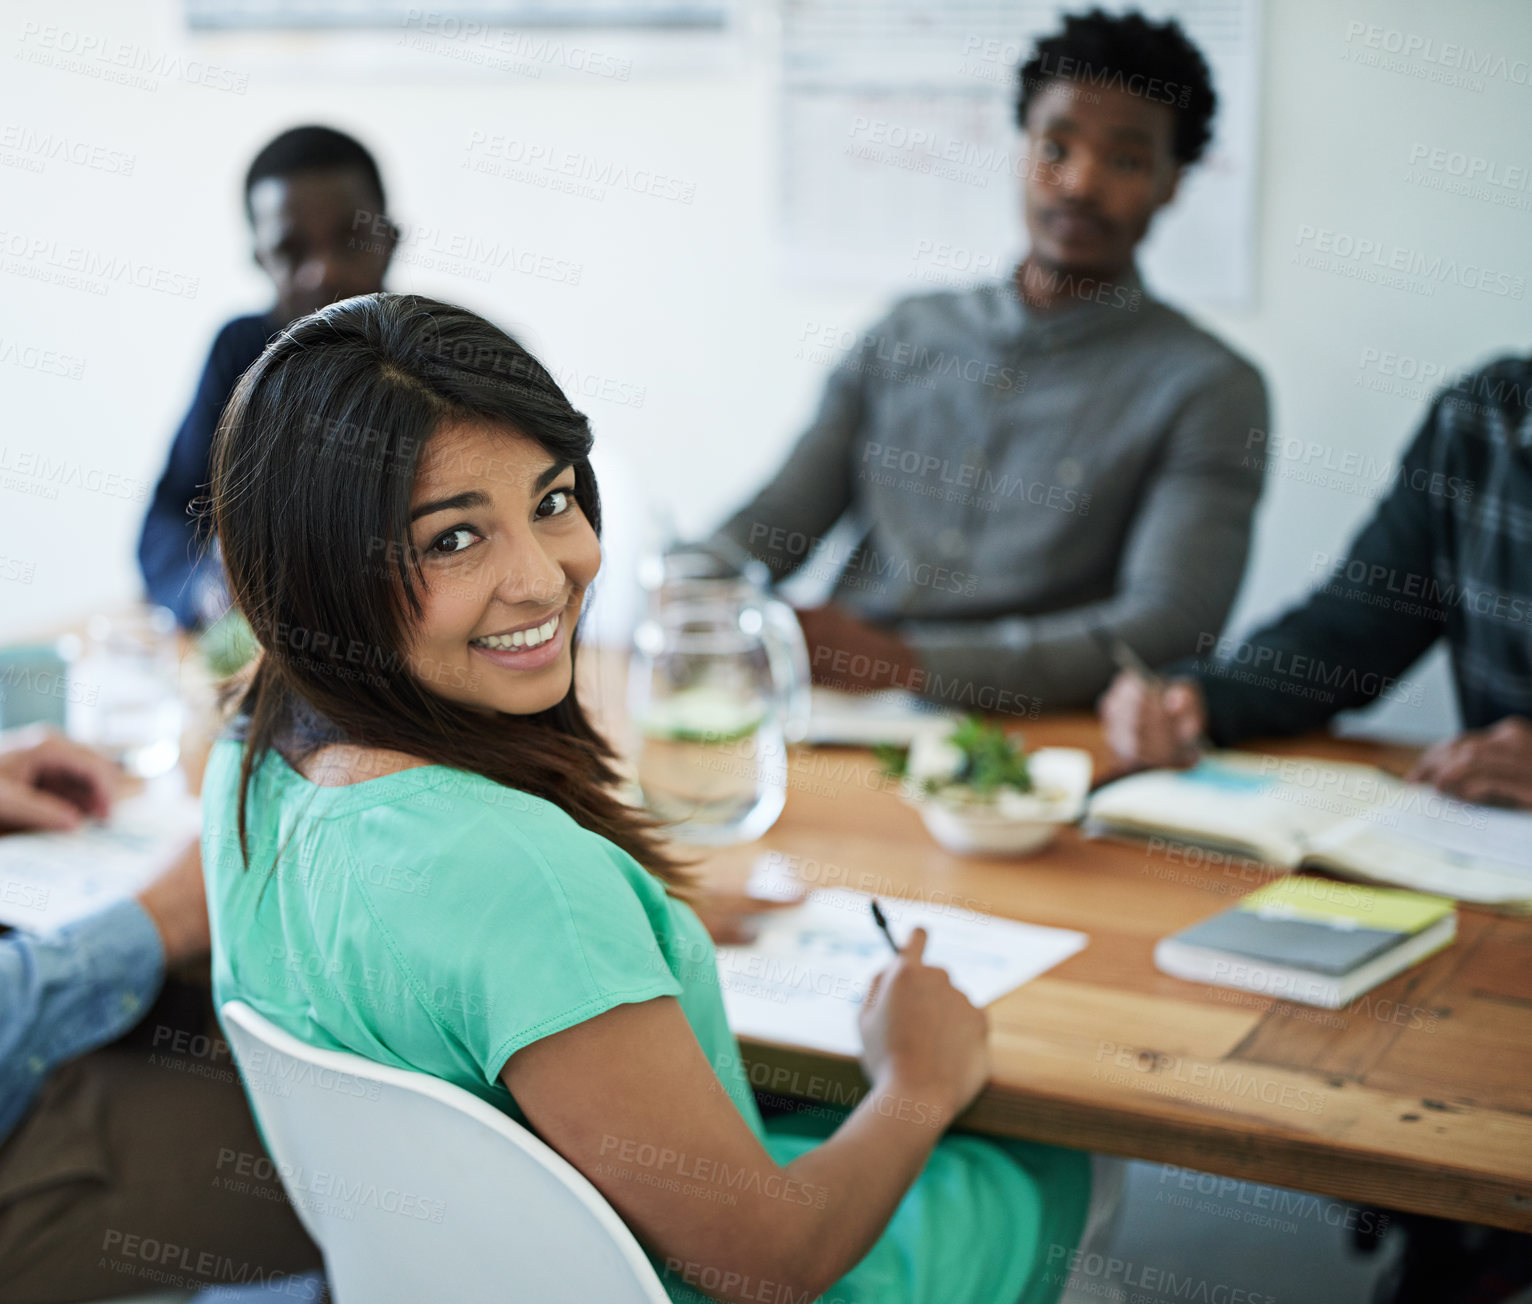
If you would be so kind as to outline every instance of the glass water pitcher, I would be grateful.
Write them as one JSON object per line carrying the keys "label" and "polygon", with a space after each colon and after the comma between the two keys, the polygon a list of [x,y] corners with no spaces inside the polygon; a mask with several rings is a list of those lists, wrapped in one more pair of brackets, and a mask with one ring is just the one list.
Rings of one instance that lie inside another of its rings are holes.
{"label": "glass water pitcher", "polygon": [[809,682],[807,649],[793,611],[765,591],[762,574],[735,568],[703,548],[680,548],[646,560],[640,576],[649,592],[648,614],[636,631],[629,673],[629,718],[633,729],[639,782],[647,809],[672,825],[672,835],[683,841],[715,845],[753,840],[772,826],[785,804],[787,769],[786,743],[801,739],[806,732]]}

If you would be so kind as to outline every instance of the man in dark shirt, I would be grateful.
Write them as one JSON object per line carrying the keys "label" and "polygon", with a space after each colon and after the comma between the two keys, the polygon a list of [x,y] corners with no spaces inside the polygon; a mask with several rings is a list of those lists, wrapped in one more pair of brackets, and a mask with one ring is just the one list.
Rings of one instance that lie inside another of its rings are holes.
{"label": "man in dark shirt", "polygon": [[852,689],[902,687],[955,707],[1032,710],[1091,704],[1111,678],[1113,637],[1158,661],[1194,652],[1199,630],[1220,627],[1241,580],[1262,473],[1247,455],[1251,430],[1268,430],[1265,385],[1256,369],[1208,332],[1143,289],[1134,264],[1140,242],[1210,140],[1216,98],[1204,59],[1176,24],[1095,11],[1067,17],[1021,67],[1017,115],[1029,143],[1023,196],[1030,251],[1013,275],[998,282],[906,299],[870,332],[830,380],[818,415],[773,480],[722,528],[725,536],[783,577],[809,561],[812,545],[846,512],[867,534],[849,557],[812,556],[811,569],[843,561],[830,604],[800,613],[817,682]]}
{"label": "man in dark shirt", "polygon": [[1219,640],[1214,630],[1203,637],[1202,659],[1170,667],[1173,678],[1161,688],[1130,672],[1120,675],[1100,703],[1104,732],[1116,752],[1130,762],[1162,766],[1188,761],[1200,733],[1222,746],[1252,737],[1287,735],[1319,728],[1336,714],[1394,694],[1400,677],[1441,637],[1447,640],[1456,695],[1466,732],[1426,751],[1410,776],[1462,799],[1532,805],[1532,358],[1508,357],[1467,375],[1436,396],[1384,499],[1322,588],[1301,605],[1245,640]]}
{"label": "man in dark shirt", "polygon": [[217,618],[227,604],[219,561],[210,553],[208,532],[195,513],[195,502],[208,483],[210,448],[219,417],[238,378],[260,354],[271,335],[294,320],[339,299],[379,291],[398,236],[386,216],[384,189],[374,157],[355,139],[323,126],[304,126],[282,133],[261,150],[247,171],[244,203],[251,227],[254,259],[272,281],[277,301],[268,312],[233,318],[217,334],[191,405],[177,433],[144,522],[139,545],[140,565],[150,599],[173,610],[183,627],[193,628]]}

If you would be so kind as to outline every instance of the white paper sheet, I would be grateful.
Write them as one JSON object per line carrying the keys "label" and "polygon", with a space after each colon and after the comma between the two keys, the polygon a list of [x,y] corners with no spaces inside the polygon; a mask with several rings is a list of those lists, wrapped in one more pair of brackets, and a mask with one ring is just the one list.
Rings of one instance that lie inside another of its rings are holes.
{"label": "white paper sheet", "polygon": [[947,732],[961,716],[956,712],[946,710],[911,693],[895,690],[856,694],[816,686],[810,691],[810,719],[806,741],[812,744],[868,746],[881,743],[908,746],[918,734],[928,731]]}
{"label": "white paper sheet", "polygon": [[183,792],[175,795],[146,793],[118,803],[109,820],[67,833],[12,834],[0,838],[0,922],[29,932],[48,933],[140,890],[175,859],[200,829],[200,804]]}
{"label": "white paper sheet", "polygon": [[[764,916],[756,940],[749,945],[718,948],[718,967],[729,1022],[737,1035],[846,1055],[858,1055],[861,1042],[857,1022],[860,1005],[873,975],[891,963],[892,951],[871,917],[868,895],[839,889],[811,892],[802,905]],[[915,926],[927,928],[926,962],[947,969],[954,984],[977,1005],[985,1006],[1087,946],[1087,934],[882,896],[879,900],[895,937],[902,943]]]}
{"label": "white paper sheet", "polygon": [[[1532,896],[1532,812],[1505,810],[1467,803],[1455,803],[1443,815],[1433,816],[1427,808],[1400,812],[1385,830],[1393,837],[1426,845],[1459,864],[1486,861],[1503,871],[1521,874],[1528,879],[1528,893]],[[1446,806],[1437,794],[1427,791],[1437,806]]]}

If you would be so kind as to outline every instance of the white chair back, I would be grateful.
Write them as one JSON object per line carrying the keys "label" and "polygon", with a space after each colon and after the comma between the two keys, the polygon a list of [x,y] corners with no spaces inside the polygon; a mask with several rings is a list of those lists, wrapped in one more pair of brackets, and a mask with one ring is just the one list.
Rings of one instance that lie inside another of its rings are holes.
{"label": "white chair back", "polygon": [[322,1251],[336,1304],[415,1304],[428,1299],[464,1304],[669,1304],[658,1276],[628,1228],[584,1176],[531,1132],[472,1094],[426,1074],[387,1067],[353,1054],[315,1049],[277,1027],[241,1000],[222,1006],[223,1021],[274,1164],[301,1220]]}

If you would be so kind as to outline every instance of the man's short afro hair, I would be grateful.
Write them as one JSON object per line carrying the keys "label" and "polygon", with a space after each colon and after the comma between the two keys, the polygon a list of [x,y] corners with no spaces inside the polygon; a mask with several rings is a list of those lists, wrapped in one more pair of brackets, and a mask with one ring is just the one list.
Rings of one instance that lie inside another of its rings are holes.
{"label": "man's short afro hair", "polygon": [[386,211],[386,199],[379,168],[372,154],[354,137],[329,127],[318,125],[306,125],[286,130],[263,147],[252,162],[246,174],[244,192],[247,217],[252,216],[250,197],[255,185],[269,178],[285,179],[300,173],[316,171],[353,170],[360,173],[376,197],[379,211]]}
{"label": "man's short afro hair", "polygon": [[1049,83],[1061,80],[1110,89],[1125,89],[1172,108],[1175,119],[1171,151],[1180,164],[1192,164],[1201,157],[1211,137],[1210,126],[1217,104],[1210,71],[1202,54],[1173,19],[1155,24],[1136,11],[1112,15],[1098,8],[1082,14],[1065,15],[1061,31],[1039,40],[1029,60],[1020,67],[1017,121],[1025,129],[1029,106]]}

